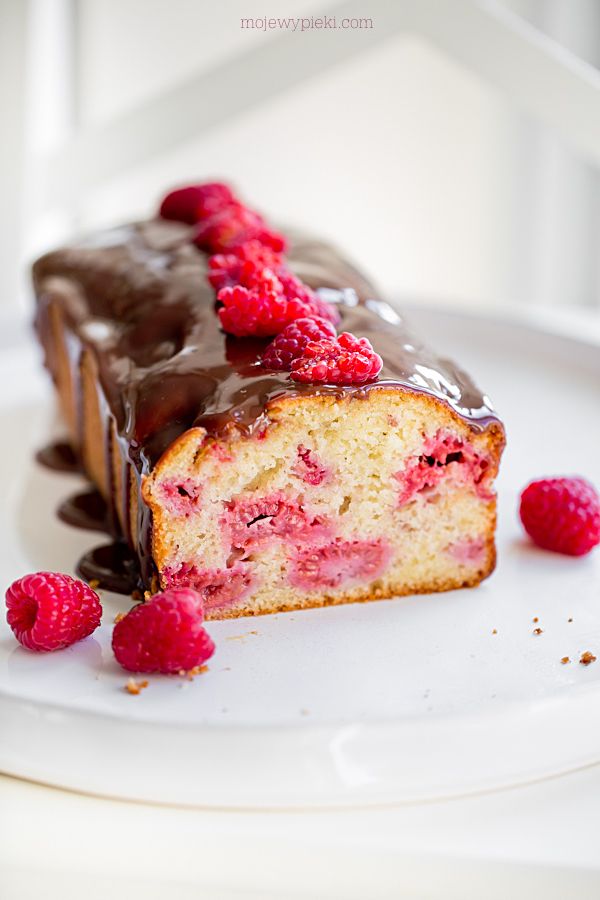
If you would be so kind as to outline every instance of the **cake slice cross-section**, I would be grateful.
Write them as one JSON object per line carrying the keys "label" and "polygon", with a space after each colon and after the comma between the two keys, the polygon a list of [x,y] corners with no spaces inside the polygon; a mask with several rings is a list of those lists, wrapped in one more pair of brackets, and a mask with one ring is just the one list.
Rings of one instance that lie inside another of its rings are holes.
{"label": "cake slice cross-section", "polygon": [[130,547],[138,564],[140,585],[150,591],[181,585],[194,587],[204,596],[207,618],[233,617],[474,586],[491,573],[495,564],[496,477],[505,433],[490,403],[462,370],[415,341],[397,312],[377,297],[371,283],[330,246],[301,237],[293,238],[286,259],[291,272],[324,303],[334,304],[338,330],[367,338],[384,363],[377,377],[359,384],[299,383],[286,371],[270,369],[261,361],[271,337],[239,337],[222,330],[215,291],[208,281],[208,255],[196,239],[195,226],[177,221],[155,219],[113,230],[41,258],[34,266],[38,331],[73,443],[86,471],[108,503],[115,535]]}

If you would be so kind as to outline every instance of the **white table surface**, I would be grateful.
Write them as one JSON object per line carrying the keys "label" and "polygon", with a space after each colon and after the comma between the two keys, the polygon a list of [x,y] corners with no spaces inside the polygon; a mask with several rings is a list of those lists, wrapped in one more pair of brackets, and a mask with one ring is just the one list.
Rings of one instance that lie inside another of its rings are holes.
{"label": "white table surface", "polygon": [[438,898],[462,900],[600,898],[600,765],[521,788],[439,802],[368,811],[292,813],[238,813],[153,806],[93,798],[0,776],[0,896],[5,900],[82,900],[138,900],[204,898],[335,898],[373,900],[380,898]]}
{"label": "white table surface", "polygon": [[[204,811],[95,798],[0,776],[0,900],[82,900],[112,900],[212,898],[336,898],[368,900],[383,898],[490,900],[507,897],[552,900],[600,898],[600,765],[513,789],[435,802],[369,810],[306,812],[244,812]],[[567,331],[581,328],[578,319],[560,316]],[[598,328],[597,319],[589,320],[594,331]]]}

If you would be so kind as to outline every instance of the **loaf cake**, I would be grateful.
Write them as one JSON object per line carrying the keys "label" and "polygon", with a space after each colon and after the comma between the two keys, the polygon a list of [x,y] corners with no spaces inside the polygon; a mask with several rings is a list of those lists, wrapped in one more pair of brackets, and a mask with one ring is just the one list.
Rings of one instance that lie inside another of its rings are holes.
{"label": "loaf cake", "polygon": [[[475,586],[494,569],[496,501],[493,485],[504,443],[504,430],[489,401],[461,369],[427,349],[408,332],[399,314],[378,296],[369,281],[329,245],[297,234],[288,239],[269,229],[262,217],[242,205],[224,185],[203,185],[169,194],[156,218],[107,231],[38,259],[33,271],[37,305],[36,326],[72,442],[85,471],[108,503],[114,535],[131,547],[145,591],[185,584],[203,593],[208,618],[225,618]],[[298,319],[313,319],[323,330],[295,356],[275,355],[277,335]],[[248,326],[247,307],[259,297],[269,297],[283,315],[257,313]],[[345,374],[312,363],[332,358],[351,360]]]}

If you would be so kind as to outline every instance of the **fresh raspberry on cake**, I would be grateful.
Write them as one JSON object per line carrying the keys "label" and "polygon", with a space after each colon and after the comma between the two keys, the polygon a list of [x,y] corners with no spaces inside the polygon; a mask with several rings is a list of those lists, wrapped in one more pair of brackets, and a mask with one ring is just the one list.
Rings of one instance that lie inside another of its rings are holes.
{"label": "fresh raspberry on cake", "polygon": [[299,299],[308,304],[313,304],[315,299],[315,293],[288,269],[284,267],[277,272],[278,277],[282,287],[283,293],[290,299],[295,298]]}
{"label": "fresh raspberry on cake", "polygon": [[115,656],[122,667],[129,671],[136,672],[174,674],[182,671],[189,671],[202,664],[214,654],[214,643],[203,626],[204,612],[202,597],[197,591],[187,587],[170,589],[155,595],[149,600],[136,606],[114,625],[112,645]]}
{"label": "fresh raspberry on cake", "polygon": [[335,305],[324,300],[320,297],[318,293],[314,293],[312,304],[315,314],[320,317],[327,319],[332,322],[332,324],[336,326],[340,323],[341,319],[340,313]]}
{"label": "fresh raspberry on cake", "polygon": [[308,342],[304,348],[302,355],[291,363],[292,379],[299,382],[345,385],[364,383],[375,379],[382,368],[382,359],[373,349],[367,338],[359,338],[345,331],[336,339],[326,339]]}
{"label": "fresh raspberry on cake", "polygon": [[334,324],[338,323],[340,319],[339,314],[335,307],[321,299],[318,294],[305,284],[287,268],[283,267],[277,271],[277,276],[282,286],[283,291],[289,299],[297,298],[306,304],[312,315],[327,319]]}
{"label": "fresh raspberry on cake", "polygon": [[247,287],[251,287],[251,282],[258,272],[268,269],[276,273],[282,265],[282,255],[256,240],[251,240],[235,248],[230,253],[221,253],[210,256],[208,260],[208,272],[207,277],[210,284],[217,290],[238,284]]}
{"label": "fresh raspberry on cake", "polygon": [[335,338],[336,333],[333,324],[328,320],[318,317],[304,317],[296,320],[284,328],[267,347],[262,358],[262,364],[267,368],[286,371],[290,369],[292,361],[301,356],[307,344],[311,341],[318,341],[324,339]]}
{"label": "fresh raspberry on cake", "polygon": [[251,290],[241,286],[221,289],[218,294],[218,299],[221,304],[218,313],[223,330],[238,337],[251,336],[267,337],[275,335],[282,331],[290,322],[307,315],[309,311],[304,303],[298,299],[288,300],[277,288],[277,279],[265,280],[260,288]]}
{"label": "fresh raspberry on cake", "polygon": [[257,240],[276,252],[283,252],[286,248],[286,240],[282,235],[268,228],[262,216],[238,202],[229,206],[206,219],[199,224],[194,237],[194,242],[199,248],[212,253],[225,253],[251,240]]}
{"label": "fresh raspberry on cake", "polygon": [[159,212],[160,218],[193,224],[224,209],[237,201],[227,185],[220,183],[206,183],[183,187],[167,194],[162,201]]}
{"label": "fresh raspberry on cake", "polygon": [[98,595],[85,583],[65,574],[49,572],[40,572],[27,575],[15,581],[6,591],[7,621],[18,641],[26,648],[36,651],[51,651],[64,648],[90,635],[100,624],[102,610]]}
{"label": "fresh raspberry on cake", "polygon": [[536,480],[529,484],[521,494],[520,517],[526,532],[538,546],[548,550],[574,556],[585,555],[600,543],[600,496],[594,487],[584,479],[577,476]]}

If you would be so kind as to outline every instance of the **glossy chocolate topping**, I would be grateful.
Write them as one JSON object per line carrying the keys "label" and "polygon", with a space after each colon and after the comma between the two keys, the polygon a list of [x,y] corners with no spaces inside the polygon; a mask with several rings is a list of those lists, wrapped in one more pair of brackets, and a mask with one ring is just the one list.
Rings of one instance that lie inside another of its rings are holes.
{"label": "glossy chocolate topping", "polygon": [[291,269],[306,283],[321,290],[324,298],[337,304],[343,319],[338,329],[368,337],[385,362],[379,380],[369,385],[343,387],[293,384],[286,373],[266,370],[260,366],[259,357],[268,340],[229,337],[221,331],[215,309],[215,293],[206,280],[206,256],[189,241],[190,229],[178,223],[155,220],[111,230],[76,246],[47,254],[34,265],[34,280],[41,308],[52,296],[59,298],[70,324],[83,345],[93,346],[102,386],[119,435],[129,448],[129,456],[140,472],[147,471],[176,437],[195,424],[216,435],[231,425],[250,431],[263,419],[269,402],[283,396],[324,394],[365,396],[369,391],[392,387],[424,392],[441,399],[477,429],[497,419],[489,401],[463,371],[447,360],[438,357],[409,334],[400,315],[386,303],[375,299],[373,286],[329,246],[300,237],[293,239],[288,257]]}

